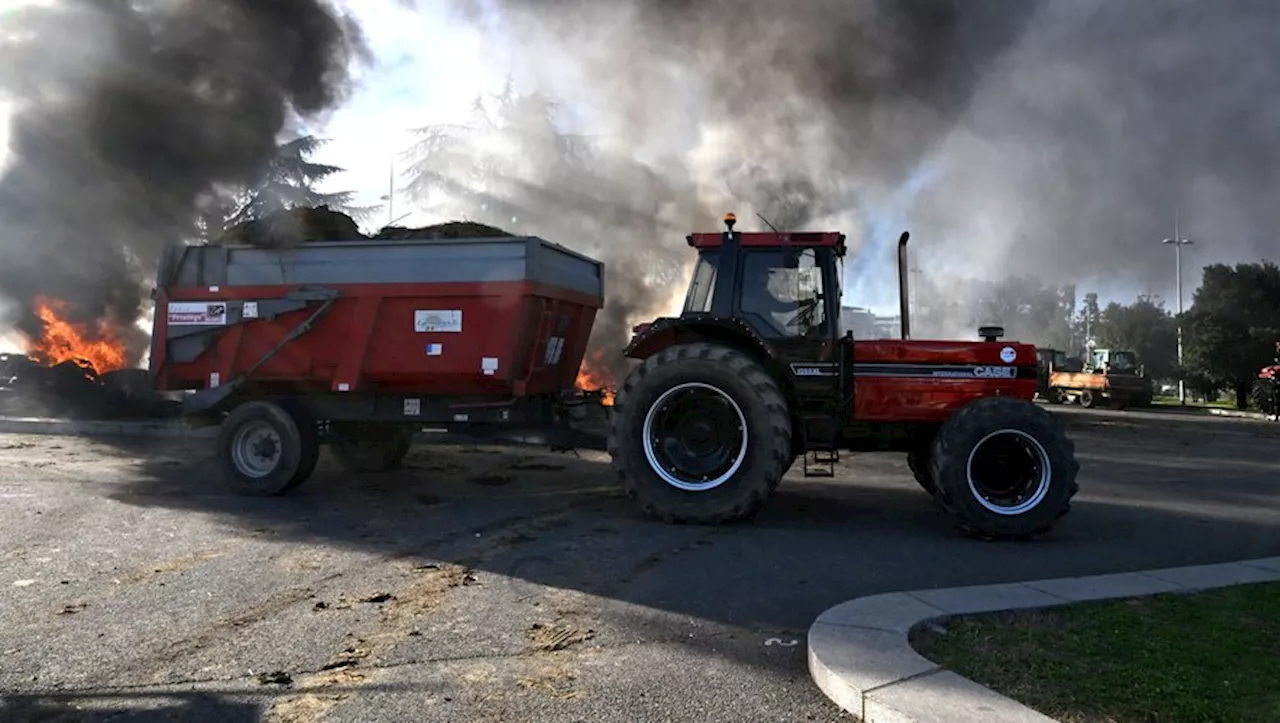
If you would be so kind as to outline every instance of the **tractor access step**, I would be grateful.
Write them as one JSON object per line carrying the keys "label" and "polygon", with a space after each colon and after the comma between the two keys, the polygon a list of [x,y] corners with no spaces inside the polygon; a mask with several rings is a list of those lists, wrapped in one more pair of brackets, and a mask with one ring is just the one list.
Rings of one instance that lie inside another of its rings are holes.
{"label": "tractor access step", "polygon": [[804,477],[834,477],[834,466],[839,460],[839,451],[835,449],[820,449],[807,452],[804,457]]}

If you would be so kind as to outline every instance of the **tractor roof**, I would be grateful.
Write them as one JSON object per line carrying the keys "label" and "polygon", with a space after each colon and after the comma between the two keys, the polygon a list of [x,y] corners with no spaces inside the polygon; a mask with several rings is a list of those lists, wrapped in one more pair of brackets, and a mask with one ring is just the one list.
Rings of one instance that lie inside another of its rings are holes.
{"label": "tractor roof", "polygon": [[842,256],[845,252],[845,235],[837,232],[781,232],[773,229],[769,232],[736,232],[732,230],[736,222],[736,215],[728,212],[724,217],[727,232],[713,233],[694,233],[686,237],[689,246],[700,249],[717,248],[722,247],[727,233],[732,233],[740,246],[754,248],[810,248],[823,247],[835,249],[837,254]]}
{"label": "tractor roof", "polygon": [[[735,232],[740,246],[753,248],[766,247],[789,248],[821,247],[844,248],[845,235],[837,232],[745,232]],[[686,237],[689,245],[696,248],[718,248],[723,244],[724,232],[719,233],[695,233]]]}

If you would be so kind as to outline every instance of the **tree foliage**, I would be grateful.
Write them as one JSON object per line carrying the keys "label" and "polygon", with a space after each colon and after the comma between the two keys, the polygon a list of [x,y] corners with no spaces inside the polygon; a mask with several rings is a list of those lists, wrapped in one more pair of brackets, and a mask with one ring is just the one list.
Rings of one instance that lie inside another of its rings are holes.
{"label": "tree foliage", "polygon": [[326,192],[317,191],[317,186],[326,179],[345,170],[337,166],[314,162],[310,158],[327,140],[308,135],[304,135],[279,145],[276,153],[253,184],[243,187],[223,189],[208,200],[199,222],[203,234],[208,238],[242,222],[259,219],[278,211],[304,207],[327,206],[358,219],[368,216],[376,207],[353,206],[354,191]]}
{"label": "tree foliage", "polygon": [[1093,332],[1098,348],[1125,349],[1136,351],[1140,363],[1146,366],[1148,374],[1155,378],[1168,378],[1176,375],[1177,345],[1176,322],[1172,314],[1165,309],[1162,302],[1157,302],[1148,296],[1141,296],[1133,303],[1125,306],[1113,301],[1099,312],[1097,320],[1093,326]]}
{"label": "tree foliage", "polygon": [[1192,307],[1184,314],[1184,361],[1189,369],[1235,389],[1238,407],[1243,408],[1247,405],[1250,391],[1260,369],[1270,363],[1275,353],[1275,343],[1280,340],[1280,267],[1273,263],[1265,262],[1235,265],[1216,264],[1204,267],[1202,285],[1195,291]]}

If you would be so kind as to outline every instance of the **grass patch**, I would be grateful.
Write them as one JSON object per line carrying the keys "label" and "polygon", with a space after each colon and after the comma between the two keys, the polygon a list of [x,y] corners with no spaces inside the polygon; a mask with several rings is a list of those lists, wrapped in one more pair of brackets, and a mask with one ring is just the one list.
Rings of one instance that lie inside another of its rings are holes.
{"label": "grass patch", "polygon": [[[1186,407],[1210,408],[1214,408],[1234,410],[1236,407],[1234,401],[1223,400],[1208,402],[1209,401],[1193,402],[1189,398]],[[1152,402],[1153,406],[1179,406],[1179,401],[1177,396],[1154,396]]]}
{"label": "grass patch", "polygon": [[1259,583],[1194,594],[1166,595],[1064,606],[1045,610],[956,617],[951,620],[944,635],[927,629],[912,635],[912,645],[923,655],[942,666],[1065,723],[1212,723],[1280,721],[1280,583]]}

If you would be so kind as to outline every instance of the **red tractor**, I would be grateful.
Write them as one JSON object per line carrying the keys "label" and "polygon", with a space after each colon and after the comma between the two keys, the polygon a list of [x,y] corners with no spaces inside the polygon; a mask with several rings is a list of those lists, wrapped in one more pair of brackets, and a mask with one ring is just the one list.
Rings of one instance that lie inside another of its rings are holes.
{"label": "red tractor", "polygon": [[979,328],[980,341],[911,341],[905,257],[908,233],[898,241],[902,340],[857,340],[840,329],[841,273],[846,237],[838,233],[735,232],[735,216],[728,214],[725,232],[692,234],[687,241],[699,254],[681,315],[637,326],[625,353],[640,362],[617,391],[607,448],[626,491],[651,515],[669,522],[721,523],[755,515],[797,458],[803,457],[805,476],[831,476],[840,451],[903,451],[918,483],[970,534],[986,539],[1027,538],[1048,531],[1067,511],[1078,488],[1074,446],[1053,416],[1032,402],[1037,386],[1037,351],[1033,344],[1000,342],[1002,327]]}

